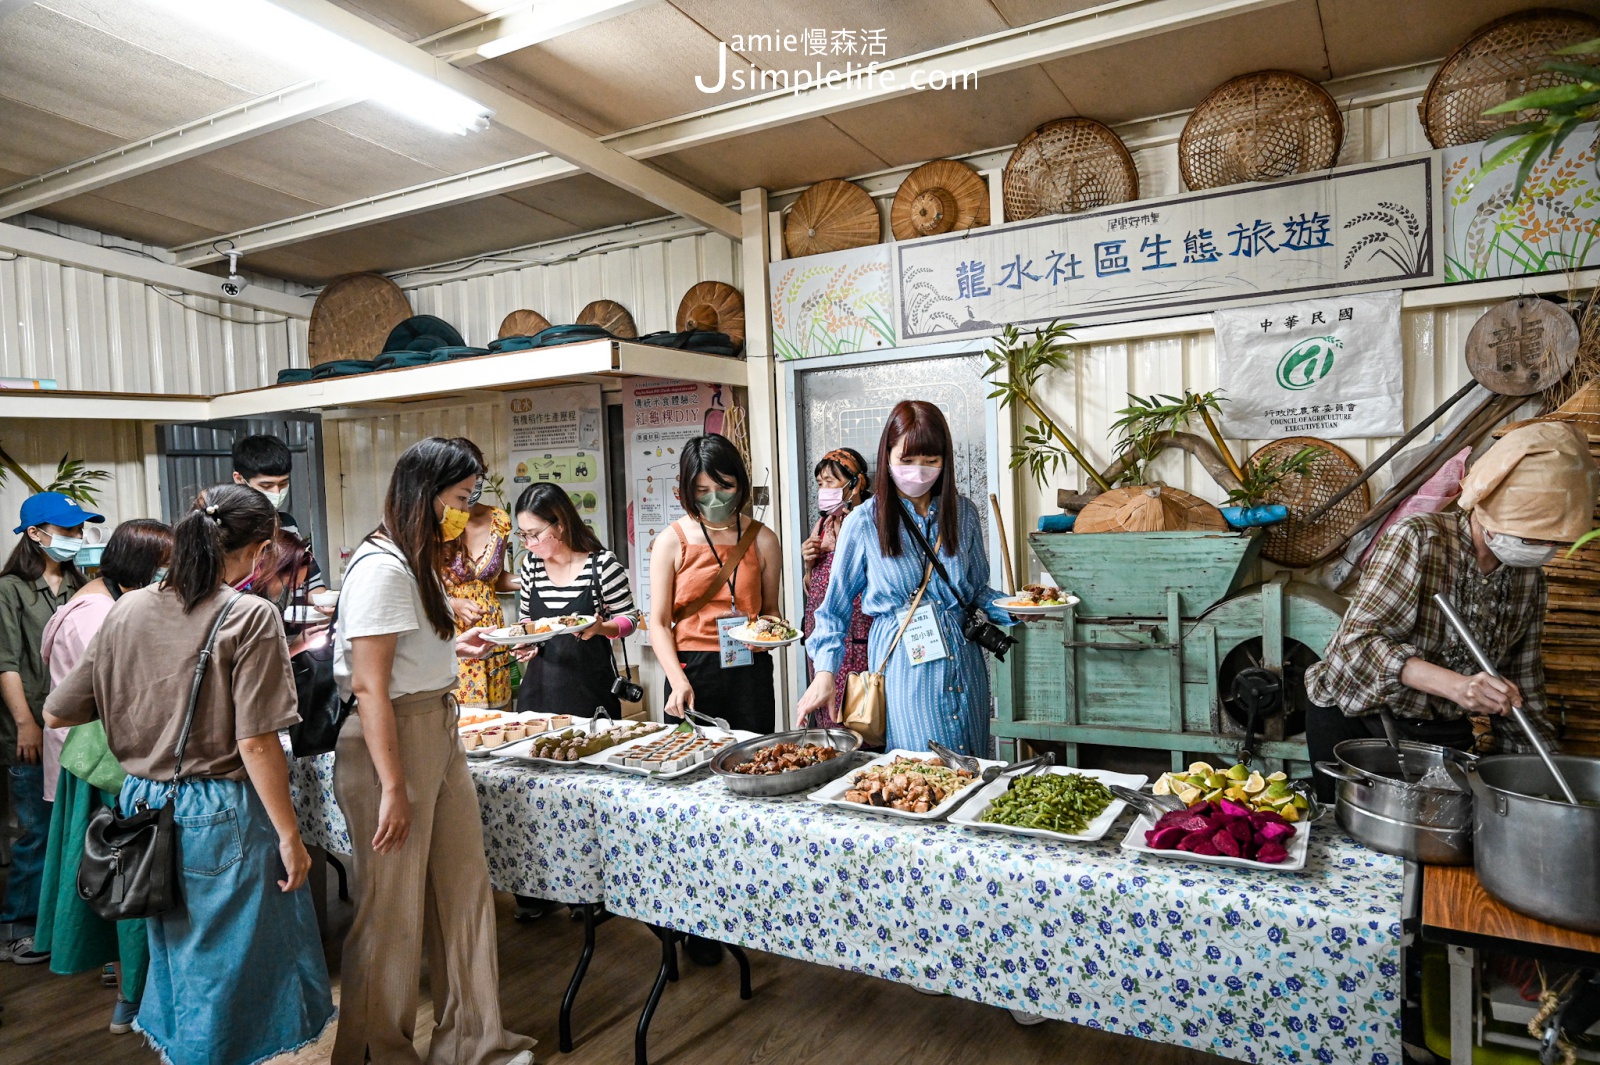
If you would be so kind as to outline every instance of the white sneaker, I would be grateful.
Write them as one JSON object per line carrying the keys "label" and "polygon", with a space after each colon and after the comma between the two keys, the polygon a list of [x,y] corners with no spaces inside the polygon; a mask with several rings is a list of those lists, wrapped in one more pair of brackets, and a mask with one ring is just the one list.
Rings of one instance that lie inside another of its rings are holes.
{"label": "white sneaker", "polygon": [[1033,1026],[1045,1023],[1049,1019],[1043,1016],[1016,1009],[1009,1009],[1008,1011],[1015,1022],[1023,1026]]}
{"label": "white sneaker", "polygon": [[0,960],[7,960],[20,965],[29,965],[38,964],[49,960],[50,956],[49,952],[39,952],[34,950],[34,937],[30,935],[13,941],[0,949]]}
{"label": "white sneaker", "polygon": [[507,1065],[534,1065],[535,1058],[532,1049],[521,1052],[508,1062]]}

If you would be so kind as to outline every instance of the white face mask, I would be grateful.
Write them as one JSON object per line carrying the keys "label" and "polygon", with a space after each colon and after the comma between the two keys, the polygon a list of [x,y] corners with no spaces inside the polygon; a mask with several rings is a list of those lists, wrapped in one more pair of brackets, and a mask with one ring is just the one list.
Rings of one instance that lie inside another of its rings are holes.
{"label": "white face mask", "polygon": [[80,549],[85,546],[85,540],[81,537],[69,537],[57,535],[52,537],[50,544],[43,549],[48,556],[59,563],[71,562],[75,559]]}
{"label": "white face mask", "polygon": [[1505,565],[1518,568],[1539,568],[1550,562],[1558,552],[1558,546],[1553,544],[1545,545],[1530,543],[1519,537],[1485,531],[1485,539],[1492,553]]}
{"label": "white face mask", "polygon": [[263,492],[275,510],[281,510],[288,500],[291,491],[287,488],[274,492]]}

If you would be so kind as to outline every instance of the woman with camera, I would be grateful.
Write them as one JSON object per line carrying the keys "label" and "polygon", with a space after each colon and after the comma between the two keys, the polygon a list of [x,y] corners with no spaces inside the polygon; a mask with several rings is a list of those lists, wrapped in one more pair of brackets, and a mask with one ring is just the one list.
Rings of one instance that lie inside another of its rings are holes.
{"label": "woman with camera", "polygon": [[595,615],[603,619],[584,631],[513,651],[525,670],[517,701],[518,711],[591,715],[601,706],[615,718],[620,717],[622,695],[636,702],[643,694],[617,671],[610,643],[636,632],[636,611],[626,570],[611,551],[606,550],[580,516],[565,489],[553,483],[535,483],[524,489],[515,504],[516,534],[526,550],[520,569],[521,591],[518,600],[518,617],[522,622],[566,615]]}
{"label": "woman with camera", "polygon": [[893,409],[880,439],[873,497],[850,514],[840,527],[829,585],[806,647],[817,673],[798,704],[802,720],[832,706],[854,602],[873,619],[868,646],[869,667],[886,673],[887,748],[926,750],[930,739],[970,755],[989,756],[990,686],[983,650],[1002,655],[1012,641],[992,623],[1011,624],[1010,616],[990,605],[999,594],[988,587],[989,564],[977,508],[955,491],[951,434],[940,410],[926,401],[902,401]]}

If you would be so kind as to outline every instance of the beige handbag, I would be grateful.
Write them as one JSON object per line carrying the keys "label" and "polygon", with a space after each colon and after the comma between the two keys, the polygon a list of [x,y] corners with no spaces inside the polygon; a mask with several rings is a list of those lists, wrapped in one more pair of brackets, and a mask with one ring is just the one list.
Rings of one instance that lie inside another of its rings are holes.
{"label": "beige handbag", "polygon": [[911,602],[905,618],[876,671],[868,673],[847,673],[842,726],[861,735],[863,744],[876,746],[883,743],[886,735],[887,711],[885,672],[888,662],[915,614],[932,576],[933,567],[931,563],[926,566],[924,578]]}

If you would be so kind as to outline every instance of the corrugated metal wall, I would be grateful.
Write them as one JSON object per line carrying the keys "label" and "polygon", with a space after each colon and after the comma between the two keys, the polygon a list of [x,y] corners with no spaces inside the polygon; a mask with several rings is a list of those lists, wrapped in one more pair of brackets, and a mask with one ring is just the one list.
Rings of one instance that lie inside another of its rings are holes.
{"label": "corrugated metal wall", "polygon": [[[132,518],[161,515],[161,502],[155,491],[154,457],[147,466],[142,426],[131,422],[95,422],[46,419],[7,419],[0,422],[0,446],[43,486],[51,482],[63,453],[84,461],[90,468],[107,471],[111,479],[101,482],[94,509],[107,517],[106,532],[115,523]],[[16,538],[11,535],[22,503],[32,490],[9,470],[0,489],[0,540],[8,553]]]}
{"label": "corrugated metal wall", "polygon": [[598,299],[612,299],[630,310],[640,334],[676,329],[677,307],[685,292],[699,281],[721,281],[739,285],[740,246],[721,234],[707,233],[668,239],[610,251],[596,252],[549,265],[529,266],[461,280],[427,283],[425,275],[414,282],[402,279],[417,313],[437,315],[457,327],[469,344],[484,345],[497,336],[501,320],[514,309],[534,309],[555,324],[572,323],[585,304]]}

